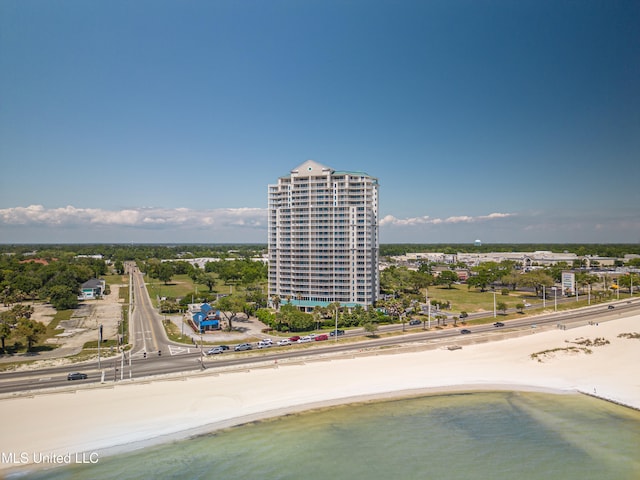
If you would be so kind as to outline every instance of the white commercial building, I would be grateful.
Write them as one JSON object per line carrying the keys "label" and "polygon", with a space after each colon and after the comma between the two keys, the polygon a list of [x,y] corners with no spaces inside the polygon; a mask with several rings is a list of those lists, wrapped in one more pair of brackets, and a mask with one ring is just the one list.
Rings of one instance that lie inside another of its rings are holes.
{"label": "white commercial building", "polygon": [[339,302],[344,306],[371,305],[377,300],[379,289],[378,180],[365,173],[359,172],[336,171],[309,159],[268,188],[269,299],[277,295],[283,304],[288,302],[310,311],[316,305],[325,306],[332,302]]}

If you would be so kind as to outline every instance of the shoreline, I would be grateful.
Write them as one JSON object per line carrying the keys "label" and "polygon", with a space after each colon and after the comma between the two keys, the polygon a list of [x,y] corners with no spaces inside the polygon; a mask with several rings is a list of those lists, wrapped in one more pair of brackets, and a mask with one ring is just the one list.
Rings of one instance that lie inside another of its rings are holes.
{"label": "shoreline", "polygon": [[[478,343],[457,350],[435,349],[340,358],[324,358],[320,361],[259,367],[230,372],[205,372],[187,377],[152,379],[100,388],[34,394],[30,396],[0,399],[3,411],[11,417],[3,419],[4,433],[0,441],[0,452],[49,452],[56,454],[95,452],[104,457],[177,440],[191,438],[261,420],[341,405],[432,395],[494,391],[528,391],[558,394],[584,394],[634,409],[640,410],[640,384],[638,372],[640,357],[637,339],[618,338],[618,334],[640,332],[640,314],[569,330],[548,330],[525,336]],[[605,337],[611,344],[592,348],[592,353],[556,353],[541,361],[532,359],[531,354],[565,346],[578,338]],[[0,476],[48,467],[31,463],[15,465],[3,461],[0,465]],[[41,412],[49,413],[45,422]]]}

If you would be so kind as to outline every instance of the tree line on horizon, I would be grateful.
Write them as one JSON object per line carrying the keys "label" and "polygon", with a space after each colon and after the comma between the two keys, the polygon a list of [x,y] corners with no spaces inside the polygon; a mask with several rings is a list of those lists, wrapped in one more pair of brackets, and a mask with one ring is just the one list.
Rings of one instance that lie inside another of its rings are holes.
{"label": "tree line on horizon", "polygon": [[[59,256],[61,251],[78,255],[103,255],[105,259],[113,261],[133,261],[154,258],[162,259],[211,257],[222,258],[248,258],[266,253],[268,249],[266,244],[151,244],[97,244],[0,244],[0,253],[7,254],[25,255],[35,252],[40,257]],[[503,243],[478,245],[455,243],[393,243],[380,245],[380,257],[393,256],[411,253],[443,253],[447,254],[466,253],[515,252],[550,251],[554,253],[570,252],[580,256],[588,255],[619,258],[627,254],[640,255],[640,244],[626,243],[597,244],[589,243]]]}

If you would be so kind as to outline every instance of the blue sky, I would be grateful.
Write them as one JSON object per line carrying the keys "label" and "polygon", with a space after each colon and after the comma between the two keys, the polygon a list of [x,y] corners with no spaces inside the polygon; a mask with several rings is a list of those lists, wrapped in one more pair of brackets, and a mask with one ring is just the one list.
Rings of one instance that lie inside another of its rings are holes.
{"label": "blue sky", "polygon": [[492,242],[640,242],[640,1],[543,0],[307,1],[165,1],[3,0],[0,6],[0,243],[95,242],[266,242],[267,186],[309,158],[338,170],[361,170],[379,178],[381,242]]}

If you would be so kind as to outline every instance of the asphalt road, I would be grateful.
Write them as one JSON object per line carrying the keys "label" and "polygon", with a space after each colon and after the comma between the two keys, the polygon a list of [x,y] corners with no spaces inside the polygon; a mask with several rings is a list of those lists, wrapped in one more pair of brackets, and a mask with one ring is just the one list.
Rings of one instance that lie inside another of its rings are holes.
{"label": "asphalt road", "polygon": [[[386,326],[381,332],[395,331],[400,334],[382,338],[357,341],[328,341],[282,347],[275,346],[265,350],[223,354],[207,358],[203,363],[199,348],[169,342],[161,324],[162,318],[154,311],[140,272],[132,272],[135,296],[132,322],[133,348],[124,361],[119,357],[102,360],[99,370],[97,361],[80,364],[75,367],[66,366],[23,372],[4,372],[0,378],[0,393],[26,392],[45,388],[77,385],[104,381],[108,385],[118,381],[179,372],[199,371],[203,364],[208,370],[232,366],[248,366],[256,363],[340,353],[403,344],[432,342],[438,346],[451,345],[464,341],[486,341],[503,337],[504,333],[550,324],[570,325],[604,321],[640,313],[640,298],[610,303],[616,307],[610,310],[607,304],[600,304],[575,310],[506,321],[504,327],[494,327],[492,323],[476,326],[466,326],[472,334],[460,335],[460,329],[449,329],[425,331],[422,326],[410,327],[403,334],[401,325]],[[67,374],[71,371],[81,371],[88,374],[87,380],[67,381]],[[157,350],[162,350],[162,356],[157,355]]]}

